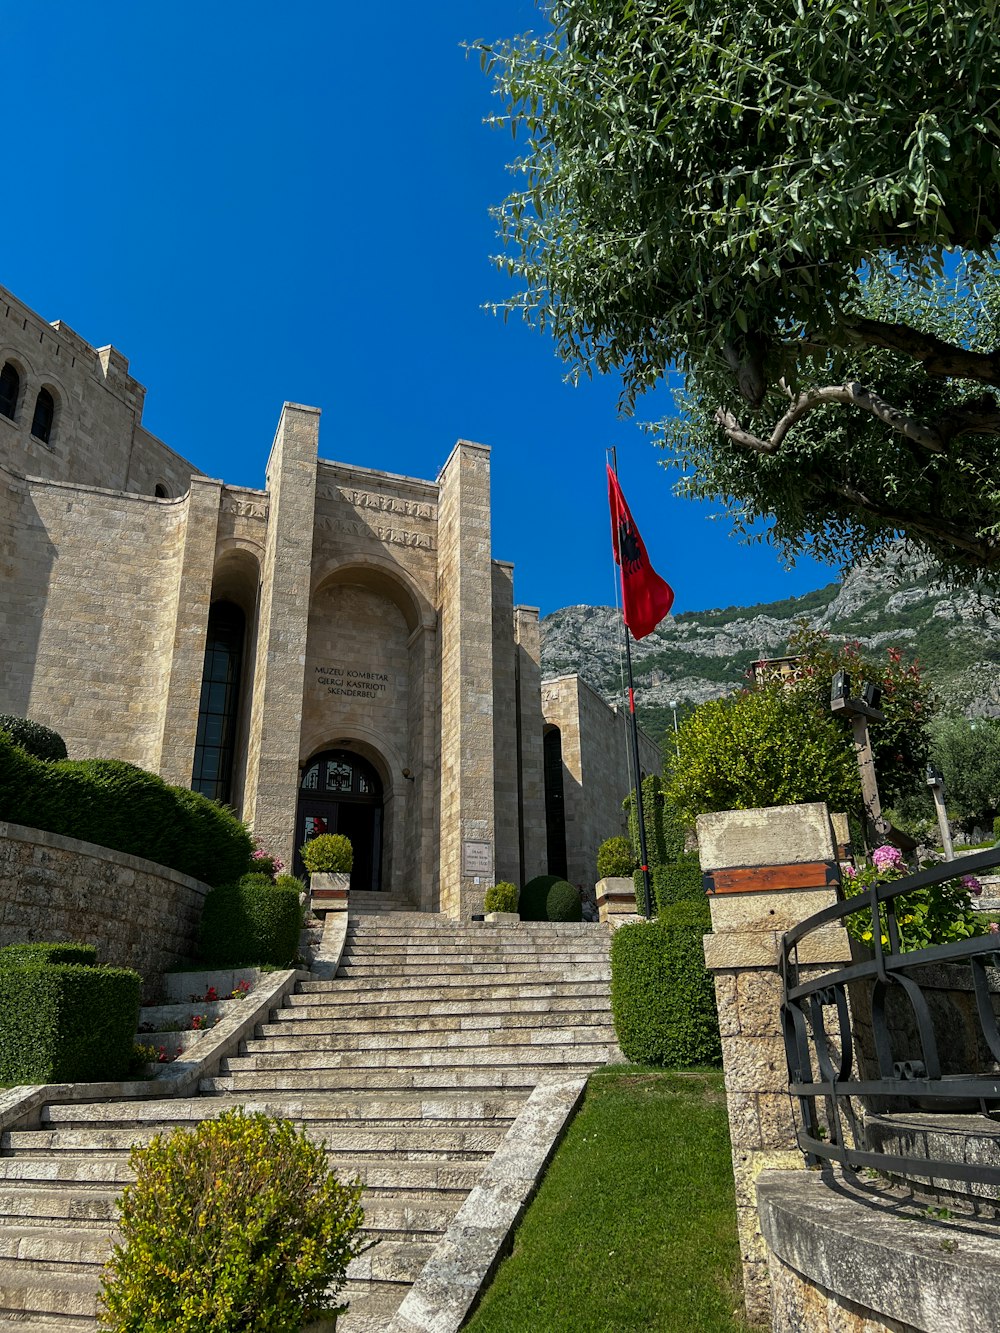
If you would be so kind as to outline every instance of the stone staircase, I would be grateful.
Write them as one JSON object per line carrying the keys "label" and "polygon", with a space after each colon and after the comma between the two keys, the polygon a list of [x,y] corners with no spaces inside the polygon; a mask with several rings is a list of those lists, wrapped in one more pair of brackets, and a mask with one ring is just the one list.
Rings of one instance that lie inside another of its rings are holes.
{"label": "stone staircase", "polygon": [[351,1264],[347,1291],[351,1306],[337,1333],[371,1333],[384,1329],[540,1078],[550,1072],[587,1071],[619,1056],[610,1022],[608,933],[598,925],[466,926],[398,906],[387,913],[353,915],[336,980],[303,982],[215,1078],[204,1080],[196,1098],[45,1106],[39,1128],[6,1133],[0,1150],[0,1320],[37,1329],[91,1330],[100,1268],[111,1237],[114,1199],[128,1179],[129,1146],[175,1124],[191,1125],[234,1105],[290,1117],[327,1145],[327,1156],[342,1178],[360,1177],[364,1187],[365,1230],[372,1247]]}

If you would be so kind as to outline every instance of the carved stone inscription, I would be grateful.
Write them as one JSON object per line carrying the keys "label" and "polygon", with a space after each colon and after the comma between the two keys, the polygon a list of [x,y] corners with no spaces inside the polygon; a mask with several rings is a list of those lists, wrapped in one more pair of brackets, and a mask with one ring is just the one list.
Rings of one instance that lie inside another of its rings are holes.
{"label": "carved stone inscription", "polygon": [[436,540],[429,535],[413,532],[401,528],[373,527],[360,520],[342,520],[324,516],[317,519],[317,527],[328,532],[357,537],[374,536],[381,542],[414,548],[430,550],[436,549]]}
{"label": "carved stone inscription", "polygon": [[389,673],[337,664],[327,664],[314,667],[314,678],[320,689],[330,695],[367,699],[388,699],[391,694],[392,681]]}

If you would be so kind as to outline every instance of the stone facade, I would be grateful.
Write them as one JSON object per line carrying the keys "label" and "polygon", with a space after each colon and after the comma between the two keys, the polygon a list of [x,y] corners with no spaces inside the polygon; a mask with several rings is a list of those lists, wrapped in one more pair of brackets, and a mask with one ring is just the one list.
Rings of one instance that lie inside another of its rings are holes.
{"label": "stone facade", "polygon": [[140,858],[46,832],[0,822],[0,947],[11,943],[72,941],[95,945],[99,963],[135,968],[148,986],[146,1002],[155,1000],[159,975],[179,959],[194,956],[206,886],[179,873]]}
{"label": "stone facade", "polygon": [[[574,676],[542,685],[537,609],[515,605],[512,566],[491,557],[490,450],[459,440],[435,481],[341,465],[319,457],[320,410],[284,404],[261,489],[236,488],[205,476],[141,426],[145,391],[115,348],[93,349],[63,324],[48,325],[0,288],[0,370],[17,376],[16,402],[0,400],[0,711],[31,717],[61,732],[73,757],[118,756],[203,791],[216,777],[204,756],[215,731],[227,738],[218,795],[236,807],[269,849],[290,864],[304,828],[342,826],[366,843],[365,887],[388,890],[423,908],[464,916],[481,909],[485,889],[498,878],[522,882],[549,869],[542,730],[561,730],[570,880],[592,892],[598,843],[621,828],[621,803],[631,784],[625,759],[624,719]],[[233,652],[223,723],[210,717],[216,691],[205,667],[219,640],[212,619],[221,607],[240,618],[240,645]],[[357,768],[350,793],[308,790],[319,756]],[[55,403],[51,429],[38,439],[35,406],[43,390]],[[644,741],[643,767],[659,768],[655,747]]]}

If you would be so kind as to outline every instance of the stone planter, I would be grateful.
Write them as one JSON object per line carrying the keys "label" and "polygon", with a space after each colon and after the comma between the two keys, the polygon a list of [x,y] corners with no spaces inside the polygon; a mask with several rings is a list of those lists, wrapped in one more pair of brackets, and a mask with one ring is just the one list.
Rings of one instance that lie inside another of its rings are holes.
{"label": "stone planter", "polygon": [[330,911],[346,911],[348,907],[350,873],[312,873],[310,877],[310,908],[315,913],[324,913]]}

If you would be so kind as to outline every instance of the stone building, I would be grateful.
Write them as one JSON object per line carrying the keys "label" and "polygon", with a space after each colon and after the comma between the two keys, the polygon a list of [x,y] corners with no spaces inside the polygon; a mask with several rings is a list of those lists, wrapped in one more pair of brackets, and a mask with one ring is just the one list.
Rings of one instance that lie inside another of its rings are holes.
{"label": "stone building", "polygon": [[[233,487],[205,475],[142,426],[144,390],[117,349],[91,347],[61,321],[49,325],[0,287],[0,711],[31,717],[61,732],[73,757],[121,757],[235,806],[268,848],[291,864],[296,846],[318,830],[347,832],[356,850],[352,889],[390,890],[424,909],[464,915],[480,907],[485,887],[501,878],[519,883],[550,868],[589,889],[598,842],[621,829],[621,801],[629,787],[623,718],[574,676],[542,685],[537,609],[514,605],[512,565],[491,558],[490,449],[459,440],[434,482],[344,465],[319,457],[320,410],[287,402],[282,409],[261,490]],[[643,737],[643,768],[658,768],[657,748]]]}

